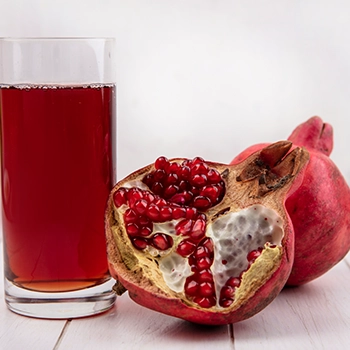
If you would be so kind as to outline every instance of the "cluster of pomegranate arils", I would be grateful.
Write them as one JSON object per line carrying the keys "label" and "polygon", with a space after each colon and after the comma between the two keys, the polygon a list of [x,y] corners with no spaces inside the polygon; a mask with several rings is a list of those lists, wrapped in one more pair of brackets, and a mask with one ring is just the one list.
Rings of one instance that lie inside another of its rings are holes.
{"label": "cluster of pomegranate arils", "polygon": [[174,162],[170,162],[166,157],[159,157],[155,163],[155,170],[144,177],[143,181],[151,190],[154,194],[158,195],[172,203],[182,205],[193,207],[199,210],[206,210],[220,202],[224,194],[225,186],[220,174],[216,169],[210,168],[206,162],[201,158],[197,157],[192,160],[186,159],[182,163]]}
{"label": "cluster of pomegranate arils", "polygon": [[[123,217],[126,231],[134,247],[140,250],[152,247],[159,251],[165,251],[171,248],[174,242],[172,236],[156,229],[156,225],[174,220],[174,235],[184,237],[177,246],[176,251],[180,256],[187,258],[193,274],[186,279],[184,290],[186,295],[199,305],[208,308],[216,305],[215,287],[212,273],[210,268],[214,261],[214,247],[211,238],[206,237],[206,216],[204,212],[221,201],[225,193],[225,184],[220,173],[215,169],[211,168],[202,158],[197,157],[192,160],[185,160],[181,162],[171,161],[164,157],[159,157],[155,163],[155,169],[144,177],[142,181],[150,190],[137,187],[121,187],[115,192],[113,198],[116,208],[126,205]],[[220,297],[220,305],[226,307],[233,302],[233,291],[240,283],[238,278],[231,278],[222,290]]]}
{"label": "cluster of pomegranate arils", "polygon": [[204,211],[221,201],[225,191],[225,185],[220,175],[215,169],[211,169],[202,158],[197,157],[192,160],[186,160],[181,163],[171,162],[165,157],[159,157],[155,163],[155,170],[144,177],[143,182],[151,190],[146,190],[135,187],[128,188],[124,187],[119,188],[114,194],[114,202],[117,208],[124,204],[128,206],[123,216],[126,230],[134,246],[138,249],[144,249],[149,245],[159,250],[166,250],[172,247],[173,243],[172,237],[161,232],[153,232],[155,223],[160,223],[178,219],[175,229],[176,234],[189,237],[178,245],[177,252],[182,256],[189,256],[198,245],[198,241],[205,237],[206,221],[206,216],[199,211]]}
{"label": "cluster of pomegranate arils", "polygon": [[[211,239],[207,238],[203,243],[198,246],[195,252],[189,258],[189,262],[193,274],[186,279],[184,290],[187,297],[192,297],[193,302],[204,308],[209,308],[214,306],[217,304],[217,300],[212,272],[211,272],[210,268],[213,262],[213,249]],[[225,308],[230,306],[234,301],[235,289],[240,286],[241,280],[241,276],[236,277],[230,277],[220,291],[219,301],[219,305]],[[261,254],[262,248],[252,251],[246,256],[250,266],[254,261]]]}

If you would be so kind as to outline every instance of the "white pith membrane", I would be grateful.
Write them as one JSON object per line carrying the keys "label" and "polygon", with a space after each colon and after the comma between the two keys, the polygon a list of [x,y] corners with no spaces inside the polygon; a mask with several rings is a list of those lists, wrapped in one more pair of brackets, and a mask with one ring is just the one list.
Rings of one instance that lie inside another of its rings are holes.
{"label": "white pith membrane", "polygon": [[220,291],[230,277],[239,277],[242,271],[247,270],[249,263],[246,257],[248,253],[259,248],[263,248],[267,245],[272,245],[281,246],[281,242],[283,237],[283,229],[282,220],[278,214],[273,210],[261,205],[254,205],[237,212],[231,212],[228,214],[220,217],[215,221],[207,226],[207,236],[211,237],[214,243],[214,262],[211,269],[215,278],[215,286],[216,294],[220,296]]}
{"label": "white pith membrane", "polygon": [[[213,221],[207,223],[206,232],[206,236],[212,239],[214,246],[214,261],[210,268],[214,277],[215,290],[217,303],[215,307],[223,309],[219,304],[220,298],[220,291],[230,277],[235,277],[240,278],[241,274],[248,269],[249,263],[247,257],[248,253],[254,250],[270,247],[281,247],[281,243],[284,235],[283,228],[283,221],[276,211],[259,204],[256,204],[235,212],[228,212],[220,216]],[[141,251],[157,258],[164,281],[171,291],[182,294],[186,298],[184,290],[186,279],[193,274],[188,258],[180,256],[176,251],[178,244],[186,238],[186,236],[176,235],[175,225],[183,219],[179,219],[161,223],[153,222],[153,230],[150,236],[157,232],[166,234],[172,237],[174,242],[173,246],[165,251],[159,250],[149,245]],[[143,190],[148,190],[148,186],[140,181],[132,181],[124,185],[126,188],[137,187]],[[123,204],[118,210],[124,213],[128,206]]]}
{"label": "white pith membrane", "polygon": [[[249,263],[247,259],[247,254],[253,250],[273,245],[280,246],[283,236],[283,222],[279,215],[273,210],[261,205],[253,205],[237,212],[231,212],[221,216],[213,222],[207,225],[206,236],[212,238],[214,245],[214,262],[210,269],[213,273],[217,300],[217,307],[219,307],[219,298],[221,289],[230,277],[239,277],[243,271],[247,270]],[[169,288],[175,292],[183,292],[186,278],[193,274],[188,263],[188,258],[183,258],[178,254],[173,250],[160,259],[159,266],[164,279]]]}

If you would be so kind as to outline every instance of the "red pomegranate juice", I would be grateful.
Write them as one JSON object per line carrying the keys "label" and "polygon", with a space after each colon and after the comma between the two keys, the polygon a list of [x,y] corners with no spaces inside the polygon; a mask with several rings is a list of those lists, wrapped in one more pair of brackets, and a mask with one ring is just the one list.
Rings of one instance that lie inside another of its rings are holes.
{"label": "red pomegranate juice", "polygon": [[106,254],[106,247],[104,229],[104,214],[107,198],[114,182],[113,141],[114,126],[113,119],[115,104],[115,86],[65,87],[0,87],[0,111],[2,134],[1,146],[2,186],[2,208],[5,266],[5,277],[17,285],[28,289],[40,291],[69,291],[91,286],[104,282],[109,278]]}

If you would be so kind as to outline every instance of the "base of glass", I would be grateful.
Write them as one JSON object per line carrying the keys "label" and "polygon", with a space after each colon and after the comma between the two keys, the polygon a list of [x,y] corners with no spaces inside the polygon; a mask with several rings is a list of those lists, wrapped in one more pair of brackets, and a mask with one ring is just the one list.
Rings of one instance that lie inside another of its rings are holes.
{"label": "base of glass", "polygon": [[17,286],[5,278],[5,300],[7,305],[10,310],[18,314],[35,318],[58,319],[66,319],[84,317],[98,314],[106,311],[114,305],[116,299],[116,295],[112,289],[115,282],[112,278],[103,284],[80,290],[68,292],[51,293],[37,292],[24,289]]}

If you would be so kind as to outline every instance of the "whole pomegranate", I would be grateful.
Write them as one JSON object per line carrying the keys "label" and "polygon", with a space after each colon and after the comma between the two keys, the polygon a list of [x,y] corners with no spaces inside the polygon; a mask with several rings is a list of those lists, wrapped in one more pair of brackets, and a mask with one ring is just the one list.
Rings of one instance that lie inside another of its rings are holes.
{"label": "whole pomegranate", "polygon": [[[327,272],[345,256],[350,248],[350,190],[344,178],[339,170],[329,157],[333,147],[333,128],[328,123],[323,123],[322,119],[316,116],[311,118],[297,127],[288,138],[294,145],[306,147],[310,154],[310,160],[307,166],[302,184],[286,201],[286,208],[294,226],[295,236],[295,256],[292,271],[286,285],[300,285],[311,281]],[[269,145],[265,143],[252,146],[240,153],[230,164],[237,164],[254,152]]]}
{"label": "whole pomegranate", "polygon": [[128,291],[131,298],[139,304],[157,311],[197,323],[218,325],[240,321],[252,316],[269,304],[278,294],[283,287],[290,273],[294,256],[294,235],[291,223],[284,206],[285,199],[300,185],[304,169],[309,157],[306,150],[298,147],[291,151],[292,142],[282,141],[264,148],[237,165],[228,165],[206,162],[202,158],[169,160],[161,156],[152,164],[132,173],[114,187],[110,195],[106,212],[106,237],[110,272],[117,281],[115,289],[118,294]]}

